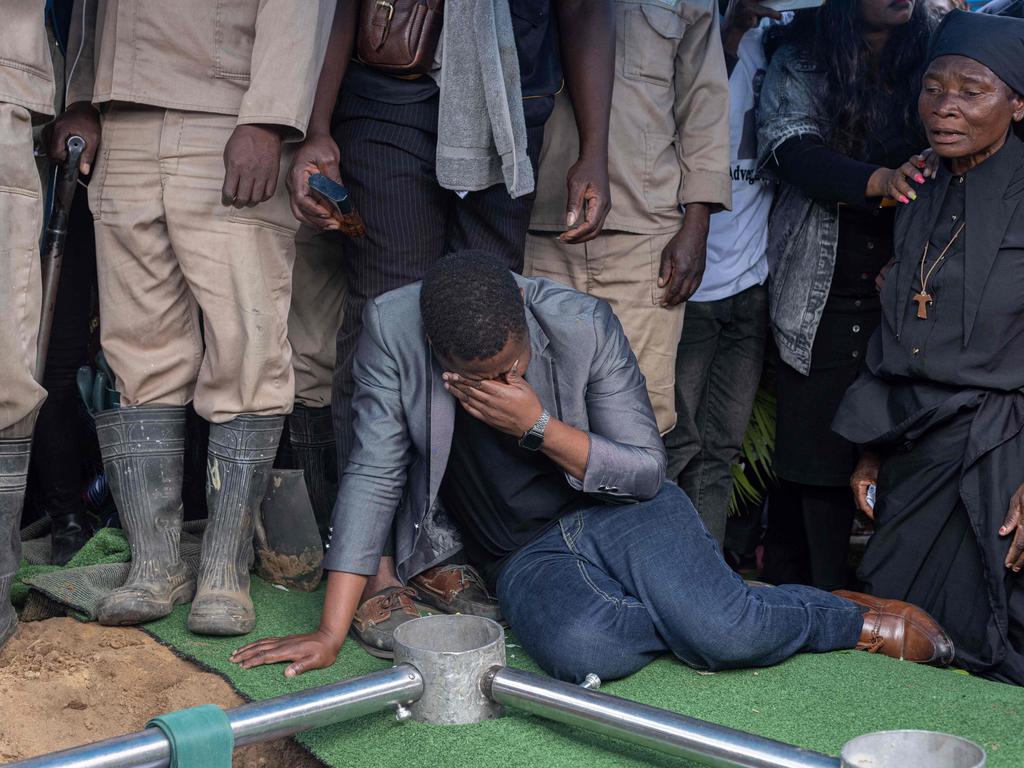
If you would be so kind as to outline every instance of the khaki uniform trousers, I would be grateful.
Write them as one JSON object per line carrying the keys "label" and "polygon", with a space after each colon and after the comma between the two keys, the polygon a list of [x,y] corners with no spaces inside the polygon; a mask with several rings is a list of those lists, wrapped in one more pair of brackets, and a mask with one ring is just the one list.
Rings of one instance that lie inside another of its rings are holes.
{"label": "khaki uniform trousers", "polygon": [[223,423],[241,414],[276,415],[290,413],[295,392],[287,330],[296,223],[290,212],[284,178],[290,159],[285,150],[275,197],[259,206],[238,209],[222,204],[223,150],[238,120],[234,116],[114,104],[104,113],[102,145],[89,189],[89,202],[95,221],[102,346],[117,379],[122,405],[182,405],[192,401],[198,414],[212,423]]}
{"label": "khaki uniform trousers", "polygon": [[608,302],[619,319],[645,377],[649,396],[660,431],[663,435],[672,429],[676,421],[674,381],[676,353],[683,326],[684,305],[664,309],[658,303],[663,291],[657,284],[662,251],[675,232],[654,235],[607,231],[588,243],[566,244],[559,241],[556,233],[530,232],[526,245],[524,275],[531,277],[545,277]]}
{"label": "khaki uniform trousers", "polygon": [[336,232],[317,233],[309,227],[301,226],[295,238],[296,253],[292,282],[292,298],[288,321],[288,335],[292,350],[295,379],[295,401],[310,408],[324,407],[331,405],[331,389],[336,357],[336,339],[348,290],[343,271],[341,234]]}
{"label": "khaki uniform trousers", "polygon": [[33,157],[32,114],[23,107],[0,102],[0,438],[22,438],[31,435],[36,415],[47,394],[34,377],[41,304],[40,252],[39,248],[43,211],[39,173]]}

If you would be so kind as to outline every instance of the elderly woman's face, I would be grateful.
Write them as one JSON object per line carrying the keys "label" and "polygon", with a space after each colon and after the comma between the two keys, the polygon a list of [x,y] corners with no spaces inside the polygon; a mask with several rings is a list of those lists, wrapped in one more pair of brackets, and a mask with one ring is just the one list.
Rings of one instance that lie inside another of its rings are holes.
{"label": "elderly woman's face", "polygon": [[1003,141],[1007,133],[1011,120],[1024,116],[1024,102],[989,69],[975,60],[961,56],[943,56],[934,60],[924,75],[919,103],[919,111],[930,145],[937,154],[945,158],[959,158],[981,155]]}

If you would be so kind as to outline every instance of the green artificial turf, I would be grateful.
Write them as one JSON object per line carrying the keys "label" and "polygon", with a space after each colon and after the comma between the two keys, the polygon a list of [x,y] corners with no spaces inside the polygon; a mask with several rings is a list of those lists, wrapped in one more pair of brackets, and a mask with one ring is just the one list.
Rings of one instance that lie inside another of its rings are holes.
{"label": "green artificial turf", "polygon": [[[951,671],[938,670],[853,651],[801,656],[772,668],[701,675],[670,658],[661,659],[629,678],[602,686],[605,692],[835,755],[847,740],[869,731],[910,728],[944,731],[974,739],[988,751],[990,768],[1019,768],[1024,762],[1024,690]],[[411,722],[399,724],[389,710],[300,735],[296,739],[323,761],[337,768],[440,768],[468,766],[543,768],[550,766],[687,766],[691,763],[530,716],[515,713],[498,720],[467,726],[432,726]],[[187,606],[180,607],[169,617],[144,628],[179,654],[225,676],[244,697],[262,699],[379,670],[389,665],[364,653],[354,642],[347,643],[334,667],[285,680],[282,665],[243,671],[226,661],[231,651],[250,639],[312,630],[317,625],[322,594],[286,593],[254,578],[252,593],[258,615],[257,628],[248,638],[214,638],[191,635],[185,628]],[[514,666],[539,671],[511,639],[508,662]]]}
{"label": "green artificial turf", "polygon": [[20,608],[27,598],[30,586],[24,581],[40,575],[89,566],[128,562],[130,558],[130,548],[123,530],[112,528],[102,528],[94,534],[78,553],[64,566],[58,566],[46,564],[32,564],[23,559],[17,572],[16,578],[12,584],[11,599],[13,604]]}

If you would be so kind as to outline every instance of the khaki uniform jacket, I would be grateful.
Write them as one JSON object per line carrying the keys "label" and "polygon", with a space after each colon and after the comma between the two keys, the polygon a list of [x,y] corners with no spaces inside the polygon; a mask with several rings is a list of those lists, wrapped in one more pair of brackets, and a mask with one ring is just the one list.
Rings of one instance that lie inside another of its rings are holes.
{"label": "khaki uniform jacket", "polygon": [[71,26],[68,59],[70,85],[68,103],[121,101],[179,110],[238,115],[238,124],[269,124],[287,127],[289,139],[300,139],[305,132],[333,18],[335,0],[112,0],[76,0]]}
{"label": "khaki uniform jacket", "polygon": [[[672,231],[680,226],[679,204],[702,202],[731,208],[728,77],[720,37],[717,2],[710,0],[614,0],[617,30],[615,76],[609,135],[609,170],[612,206],[604,229],[650,234]],[[566,173],[578,156],[578,136],[570,101],[565,92],[558,95],[555,110],[546,128],[531,230],[565,230]]]}
{"label": "khaki uniform jacket", "polygon": [[37,123],[54,114],[54,79],[50,48],[45,25],[45,0],[0,0],[0,102],[21,106],[31,111]]}

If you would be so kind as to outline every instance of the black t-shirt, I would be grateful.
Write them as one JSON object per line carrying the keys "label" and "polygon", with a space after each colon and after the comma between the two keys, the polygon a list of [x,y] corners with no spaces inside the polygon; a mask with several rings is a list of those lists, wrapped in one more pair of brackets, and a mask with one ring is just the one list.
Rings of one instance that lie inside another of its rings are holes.
{"label": "black t-shirt", "polygon": [[[521,88],[524,100],[524,114],[527,127],[544,125],[554,107],[554,95],[562,87],[562,75],[557,40],[557,31],[549,0],[510,0],[510,8],[520,68]],[[432,76],[426,75],[412,79],[398,78],[362,65],[354,60],[348,66],[343,83],[344,89],[361,97],[389,104],[405,104],[426,101],[438,95],[438,87]]]}
{"label": "black t-shirt", "polygon": [[440,498],[462,533],[464,551],[470,563],[478,569],[493,587],[505,559],[538,536],[565,514],[588,504],[587,496],[569,485],[562,470],[541,452],[532,452],[519,447],[517,438],[497,431],[457,407],[450,456],[440,490]]}

